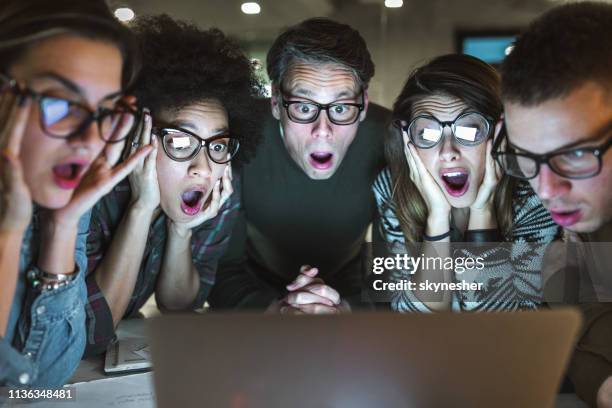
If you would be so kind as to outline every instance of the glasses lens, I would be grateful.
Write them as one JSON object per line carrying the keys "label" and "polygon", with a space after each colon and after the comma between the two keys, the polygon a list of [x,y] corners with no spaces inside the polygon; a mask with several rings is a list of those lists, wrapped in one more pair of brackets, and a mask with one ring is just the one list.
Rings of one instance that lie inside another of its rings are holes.
{"label": "glasses lens", "polygon": [[229,162],[235,155],[238,151],[239,143],[237,139],[229,137],[211,140],[208,144],[208,149],[209,157],[215,162],[221,164]]}
{"label": "glasses lens", "polygon": [[599,170],[599,160],[595,154],[591,151],[578,149],[561,154],[555,155],[549,161],[551,166],[555,171],[564,176],[570,178],[579,178],[588,177],[596,174]]}
{"label": "glasses lens", "polygon": [[489,132],[489,124],[485,117],[477,113],[469,113],[459,117],[455,122],[453,128],[454,134],[459,143],[469,146],[477,145],[483,142],[487,139]]}
{"label": "glasses lens", "polygon": [[307,123],[314,120],[318,113],[318,107],[313,104],[305,102],[294,102],[296,103],[291,103],[287,106],[287,110],[289,118],[297,122]]}
{"label": "glasses lens", "polygon": [[359,107],[351,105],[343,104],[334,104],[329,107],[328,111],[330,120],[334,123],[342,125],[345,124],[351,124],[355,122],[359,114]]}
{"label": "glasses lens", "polygon": [[437,144],[442,136],[443,130],[438,121],[432,118],[424,117],[419,117],[412,121],[409,127],[409,134],[413,142],[417,147],[424,148],[430,148]]}
{"label": "glasses lens", "polygon": [[169,156],[169,157],[180,161],[190,159],[197,151],[201,143],[199,139],[189,134],[177,130],[167,129],[163,129],[163,141],[164,149]]}
{"label": "glasses lens", "polygon": [[123,107],[116,107],[115,109],[106,111],[101,114],[99,119],[100,133],[102,139],[108,142],[113,143],[121,141],[128,137],[136,128],[138,123],[135,113]]}
{"label": "glasses lens", "polygon": [[50,134],[57,137],[67,137],[79,128],[89,117],[90,113],[82,107],[67,100],[59,98],[47,97],[40,98],[41,121],[45,131]]}
{"label": "glasses lens", "polygon": [[529,157],[507,152],[498,154],[498,160],[501,166],[508,175],[523,179],[531,179],[537,174],[537,162],[533,159]]}

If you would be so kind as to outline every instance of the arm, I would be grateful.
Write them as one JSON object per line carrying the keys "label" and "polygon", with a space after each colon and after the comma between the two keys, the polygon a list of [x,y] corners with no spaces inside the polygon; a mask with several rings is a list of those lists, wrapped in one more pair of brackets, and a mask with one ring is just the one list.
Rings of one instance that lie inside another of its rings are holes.
{"label": "arm", "polygon": [[281,297],[281,293],[260,280],[251,269],[248,263],[246,251],[247,241],[247,222],[244,210],[240,208],[241,204],[241,178],[237,177],[234,183],[235,195],[239,203],[239,208],[225,255],[220,259],[215,282],[210,294],[209,303],[213,309],[264,309]]}
{"label": "arm", "polygon": [[21,242],[23,238],[23,232],[19,231],[0,231],[0,276],[3,283],[0,287],[0,337],[5,336],[17,282]]}

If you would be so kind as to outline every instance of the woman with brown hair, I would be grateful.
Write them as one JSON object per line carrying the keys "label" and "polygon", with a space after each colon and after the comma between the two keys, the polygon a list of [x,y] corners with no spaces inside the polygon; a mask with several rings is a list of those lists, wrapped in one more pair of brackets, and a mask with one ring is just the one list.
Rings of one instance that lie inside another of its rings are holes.
{"label": "woman with brown hair", "polygon": [[[559,231],[527,183],[516,182],[503,174],[491,155],[492,145],[503,130],[502,105],[499,94],[500,77],[493,67],[475,58],[466,55],[452,54],[436,58],[412,72],[393,107],[393,128],[387,136],[385,151],[389,167],[381,172],[373,186],[381,219],[382,232],[392,252],[406,252],[423,258],[456,259],[451,256],[450,242],[479,243],[480,249],[468,244],[459,250],[470,258],[482,258],[482,268],[450,268],[439,266],[429,270],[412,263],[408,269],[394,271],[392,280],[410,280],[416,283],[415,290],[393,291],[392,307],[399,311],[516,309],[536,307],[539,302],[541,286],[539,268],[541,253],[535,248],[523,248],[508,255],[508,247],[500,244],[482,246],[482,243],[521,242],[546,243],[554,239]],[[434,295],[418,284],[425,281],[450,283],[463,280],[480,284],[480,290],[441,291]]]}

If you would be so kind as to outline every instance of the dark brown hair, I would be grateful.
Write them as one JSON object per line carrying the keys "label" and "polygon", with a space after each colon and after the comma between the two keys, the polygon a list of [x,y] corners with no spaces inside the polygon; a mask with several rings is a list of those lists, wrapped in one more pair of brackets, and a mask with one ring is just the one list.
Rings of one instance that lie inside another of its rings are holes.
{"label": "dark brown hair", "polygon": [[[460,54],[450,54],[435,58],[428,63],[418,68],[411,73],[393,107],[393,120],[411,121],[414,103],[432,96],[447,96],[456,98],[464,102],[468,107],[497,121],[503,111],[499,93],[500,78],[495,69],[477,58]],[[392,126],[385,139],[385,152],[392,176],[392,199],[395,205],[398,218],[407,243],[421,241],[426,225],[427,207],[416,186],[410,179],[410,171],[405,158],[403,139],[400,130]],[[510,177],[504,175],[498,184],[494,198],[498,225],[503,236],[509,236],[512,225],[512,193],[514,183]]]}
{"label": "dark brown hair", "polygon": [[0,9],[0,71],[6,72],[31,46],[37,42],[56,35],[69,34],[95,40],[106,41],[116,46],[121,52],[123,59],[123,66],[122,85],[124,89],[129,88],[139,69],[139,59],[138,48],[135,38],[129,29],[119,22],[112,14],[103,0],[3,0]]}
{"label": "dark brown hair", "polygon": [[534,21],[518,39],[509,55],[502,64],[502,97],[504,101],[520,103],[525,106],[536,105],[550,99],[563,97],[588,81],[593,81],[608,89],[612,89],[612,5],[601,2],[582,2],[564,5],[554,8]]}
{"label": "dark brown hair", "polygon": [[267,55],[267,69],[268,75],[274,85],[281,85],[290,64],[296,60],[311,63],[335,63],[345,66],[353,72],[359,84],[363,89],[367,88],[370,80],[374,74],[375,68],[365,42],[359,32],[348,25],[339,23],[328,18],[311,18],[287,29],[274,42]]}

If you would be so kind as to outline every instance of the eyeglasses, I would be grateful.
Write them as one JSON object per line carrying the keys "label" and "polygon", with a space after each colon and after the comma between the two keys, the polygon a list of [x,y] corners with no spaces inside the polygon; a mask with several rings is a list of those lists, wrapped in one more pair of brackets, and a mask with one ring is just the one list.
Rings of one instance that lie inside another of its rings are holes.
{"label": "eyeglasses", "polygon": [[432,116],[428,115],[421,115],[414,118],[408,125],[404,125],[405,121],[398,120],[394,121],[394,125],[400,129],[407,132],[410,140],[416,147],[423,149],[433,148],[442,141],[444,128],[449,126],[455,142],[468,147],[476,146],[484,142],[489,137],[493,120],[477,112],[467,112],[460,115],[452,121],[443,122]]}
{"label": "eyeglasses", "polygon": [[320,104],[310,101],[289,101],[282,97],[282,104],[285,109],[290,120],[296,123],[303,124],[314,123],[320,115],[321,110],[325,110],[331,123],[338,125],[350,125],[355,123],[358,119],[361,112],[364,108],[365,103],[363,91],[361,92],[362,104],[354,103],[340,103]]}
{"label": "eyeglasses", "polygon": [[[0,94],[10,91],[23,97],[29,97],[38,103],[40,114],[40,127],[46,135],[55,138],[66,139],[81,133],[95,121],[97,123],[101,139],[108,143],[117,143],[123,141],[137,125],[136,111],[128,105],[122,101],[118,101],[113,108],[99,107],[94,111],[83,105],[67,99],[41,94],[27,88],[20,88],[15,80],[0,73]],[[121,124],[127,121],[129,117],[133,118],[131,129],[120,130]]]}
{"label": "eyeglasses", "polygon": [[[510,145],[508,151],[500,152],[499,149],[502,141],[498,140],[493,148],[493,157],[505,171],[509,175],[520,179],[527,180],[535,178],[539,173],[541,164],[546,164],[553,172],[562,177],[570,179],[584,179],[593,177],[599,174],[602,168],[602,157],[612,145],[612,137],[609,137],[607,141],[598,146],[590,147],[583,147],[564,150],[548,154],[539,155],[527,152],[523,153],[514,152]],[[608,131],[612,130],[612,126],[609,126]]]}
{"label": "eyeglasses", "polygon": [[180,162],[191,160],[196,157],[203,145],[205,147],[208,157],[214,162],[220,164],[229,163],[239,150],[239,143],[238,139],[231,137],[227,134],[223,134],[206,139],[203,139],[196,135],[186,130],[174,128],[156,128],[152,131],[162,139],[162,145],[165,152],[171,159]]}

